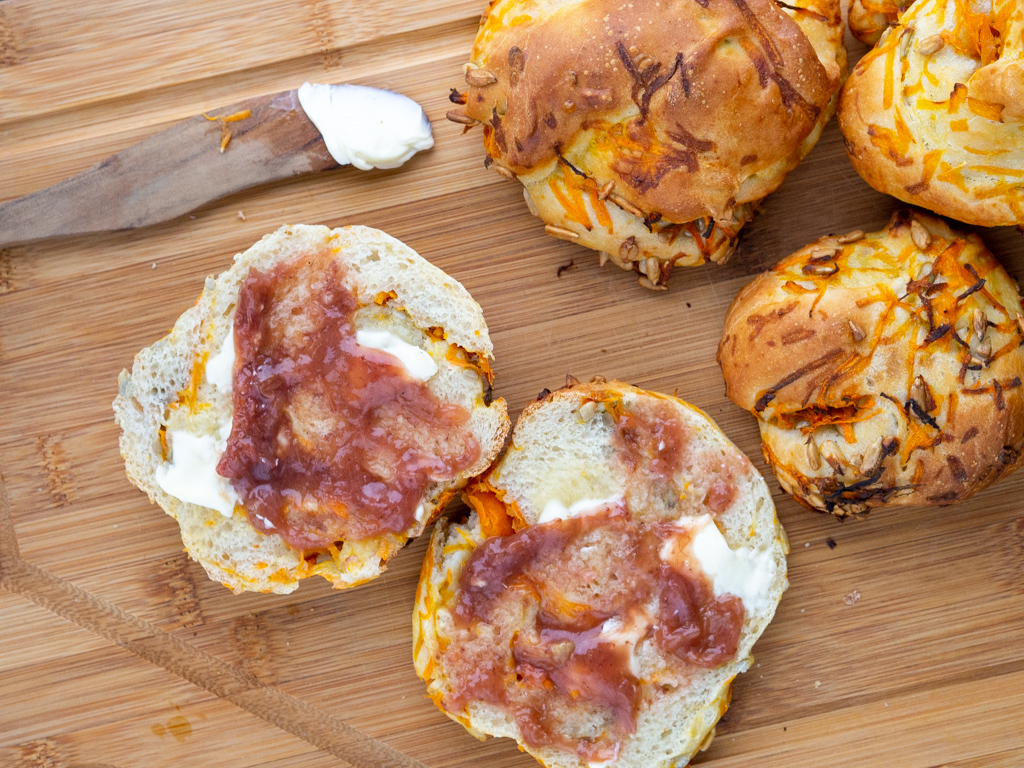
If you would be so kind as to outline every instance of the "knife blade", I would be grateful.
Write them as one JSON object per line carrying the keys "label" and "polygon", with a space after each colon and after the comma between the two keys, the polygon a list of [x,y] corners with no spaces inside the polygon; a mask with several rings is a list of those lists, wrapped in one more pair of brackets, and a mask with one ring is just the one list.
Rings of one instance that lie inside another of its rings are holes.
{"label": "knife blade", "polygon": [[[203,204],[253,186],[294,176],[341,167],[330,153],[320,132],[303,110],[296,89],[235,103],[197,116],[154,135],[57,184],[0,205],[0,245],[65,235],[138,228],[175,218]],[[222,139],[230,131],[230,140],[222,152]]]}

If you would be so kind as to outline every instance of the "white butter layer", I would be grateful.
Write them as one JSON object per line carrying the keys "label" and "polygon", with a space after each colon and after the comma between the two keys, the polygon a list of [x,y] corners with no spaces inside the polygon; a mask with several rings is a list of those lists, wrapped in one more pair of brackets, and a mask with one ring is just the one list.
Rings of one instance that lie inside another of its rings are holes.
{"label": "white butter layer", "polygon": [[438,367],[428,352],[399,338],[390,332],[381,330],[356,330],[356,341],[359,346],[384,352],[396,358],[410,376],[421,381],[426,381],[438,372]]}
{"label": "white butter layer", "polygon": [[232,322],[219,350],[207,362],[205,370],[206,380],[219,390],[226,393],[231,393],[233,389],[233,373],[236,356],[234,340],[234,328]]}
{"label": "white butter layer", "polygon": [[650,628],[654,622],[652,617],[644,611],[632,611],[626,615],[624,623],[623,617],[617,616],[608,619],[603,623],[599,637],[604,642],[622,646],[627,648],[631,674],[639,679],[640,675],[639,664],[635,656],[636,644],[646,636]]}
{"label": "white butter layer", "polygon": [[179,500],[216,510],[226,517],[232,517],[235,505],[241,502],[229,480],[217,474],[216,467],[226,447],[226,442],[231,430],[231,421],[221,426],[218,435],[197,435],[181,430],[168,430],[167,436],[171,447],[171,461],[156,468],[156,481],[165,492]]}
{"label": "white butter layer", "polygon": [[[236,506],[241,500],[229,480],[217,474],[216,468],[226,448],[226,443],[232,428],[231,418],[219,426],[217,435],[196,435],[183,430],[168,430],[167,435],[171,450],[171,460],[156,467],[155,477],[158,485],[168,494],[182,501],[214,509],[230,519]],[[235,360],[233,322],[219,349],[208,359],[205,369],[206,380],[219,390],[229,395],[233,392],[233,372]]]}
{"label": "white butter layer", "polygon": [[771,587],[775,579],[777,567],[771,551],[742,547],[731,549],[710,515],[703,515],[692,522],[692,536],[686,550],[696,560],[700,567],[712,582],[715,595],[730,594],[740,598],[747,612],[758,612],[768,607]]}
{"label": "white butter layer", "polygon": [[298,90],[298,98],[302,109],[320,132],[331,155],[340,165],[351,164],[362,170],[374,168],[388,169],[399,167],[417,152],[434,146],[430,123],[421,107],[414,101],[396,92],[354,85],[323,85],[306,82]]}
{"label": "white butter layer", "polygon": [[601,511],[622,500],[622,496],[614,496],[606,499],[584,499],[574,502],[567,509],[561,501],[554,499],[547,502],[537,522],[538,524],[585,515]]}

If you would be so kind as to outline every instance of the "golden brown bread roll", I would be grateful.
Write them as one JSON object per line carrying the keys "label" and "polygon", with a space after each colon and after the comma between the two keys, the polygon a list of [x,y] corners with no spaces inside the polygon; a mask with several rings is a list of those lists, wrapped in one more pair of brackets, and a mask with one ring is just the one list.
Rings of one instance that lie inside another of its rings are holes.
{"label": "golden brown bread roll", "polygon": [[976,235],[961,235],[936,218],[902,211],[881,232],[822,238],[787,258],[745,287],[730,306],[718,355],[731,400],[758,417],[766,461],[772,465],[781,486],[807,506],[842,517],[883,505],[948,504],[967,498],[1020,465],[1024,443],[1024,322],[1018,288]]}
{"label": "golden brown bread roll", "polygon": [[903,2],[899,0],[853,0],[850,4],[848,20],[851,32],[858,39],[870,45],[874,45],[886,29],[897,21],[900,13],[909,6],[910,0]]}
{"label": "golden brown bread roll", "polygon": [[501,0],[492,4],[477,37],[466,73],[468,92],[451,96],[466,108],[448,113],[456,122],[483,123],[485,147],[498,172],[523,183],[528,204],[547,224],[548,233],[606,253],[618,265],[640,272],[646,287],[663,286],[674,266],[724,261],[734,248],[738,231],[751,216],[756,202],[775,189],[815,143],[834,108],[836,91],[847,66],[838,0],[778,4],[765,0],[639,0],[627,4],[608,0],[544,3],[533,0]]}
{"label": "golden brown bread roll", "polygon": [[[920,0],[911,6],[857,65],[843,89],[839,109],[839,120],[851,161],[860,175],[876,190],[980,227],[1024,224],[1024,198],[1020,184],[1024,175],[1024,65],[1021,61],[1024,3],[1014,0],[995,0],[987,12],[976,12],[967,0]],[[851,26],[859,18],[851,10]]]}

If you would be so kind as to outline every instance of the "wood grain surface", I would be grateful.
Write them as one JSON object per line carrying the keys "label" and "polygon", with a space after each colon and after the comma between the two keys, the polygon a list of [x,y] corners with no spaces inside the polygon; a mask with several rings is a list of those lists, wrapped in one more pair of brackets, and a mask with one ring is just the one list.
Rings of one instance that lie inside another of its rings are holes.
{"label": "wood grain surface", "polygon": [[[1024,758],[1024,472],[1010,477],[970,501],[950,508],[877,510],[866,521],[844,524],[807,512],[781,493],[761,460],[755,420],[727,401],[714,355],[727,305],[754,273],[824,233],[881,227],[896,203],[869,189],[849,167],[834,120],[811,155],[764,204],[730,264],[676,271],[670,292],[653,295],[612,265],[600,269],[593,253],[546,236],[523,204],[521,188],[484,169],[480,136],[442,119],[476,29],[483,0],[293,2],[0,0],[0,202],[57,182],[162,129],[208,109],[295,87],[307,80],[392,87],[420,101],[434,123],[436,146],[395,172],[338,169],[241,193],[164,224],[134,231],[63,238],[0,250],[0,767],[63,768],[151,766],[397,766],[526,768],[535,763],[508,741],[477,742],[434,708],[412,670],[410,618],[424,540],[403,552],[379,581],[341,594],[312,579],[290,596],[231,595],[183,554],[175,523],[126,481],[110,407],[118,374],[137,350],[159,338],[230,258],[282,223],[364,224],[385,229],[464,283],[483,307],[496,345],[496,388],[516,414],[543,388],[599,373],[679,395],[705,409],[768,477],[792,545],[789,591],[755,651],[757,662],[735,685],[734,699],[711,748],[693,762],[705,766],[1021,768]],[[1024,278],[1024,246],[1014,229],[980,233],[1015,278]]]}

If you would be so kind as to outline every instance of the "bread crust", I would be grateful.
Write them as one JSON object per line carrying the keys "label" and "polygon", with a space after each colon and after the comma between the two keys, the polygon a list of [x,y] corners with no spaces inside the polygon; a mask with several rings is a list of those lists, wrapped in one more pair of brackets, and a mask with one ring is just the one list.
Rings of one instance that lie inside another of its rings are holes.
{"label": "bread crust", "polygon": [[[641,390],[620,382],[598,379],[586,385],[575,381],[527,406],[518,420],[507,453],[471,488],[499,494],[516,531],[536,525],[542,509],[552,497],[567,503],[607,493],[606,477],[627,499],[631,516],[635,519],[684,519],[702,510],[703,486],[673,512],[666,512],[654,502],[630,495],[630,482],[614,459],[605,416],[611,413],[625,413],[653,402],[669,404],[690,433],[690,447],[696,456],[685,472],[696,483],[702,479],[701,466],[709,476],[719,471],[712,456],[728,464],[728,472],[741,489],[729,507],[717,515],[716,524],[731,547],[748,546],[770,551],[774,569],[767,607],[747,614],[736,658],[712,669],[692,667],[686,684],[671,684],[659,662],[642,661],[639,676],[651,688],[637,715],[636,733],[624,740],[608,766],[655,768],[684,765],[696,752],[710,744],[715,724],[730,704],[732,678],[749,667],[751,647],[770,620],[786,586],[785,561],[788,546],[764,482],[752,465],[703,412],[677,399]],[[474,700],[462,711],[445,707],[445,698],[459,683],[449,665],[450,653],[461,653],[451,611],[458,597],[459,575],[474,549],[496,533],[486,533],[488,513],[481,510],[462,523],[440,520],[436,526],[421,573],[414,613],[414,661],[418,675],[427,683],[428,695],[448,717],[465,726],[475,737],[500,736],[516,739],[520,747],[551,768],[585,768],[589,762],[576,751],[565,747],[529,745],[513,716],[494,705]],[[644,653],[659,653],[647,642]]]}
{"label": "bread crust", "polygon": [[718,353],[730,400],[757,416],[765,455],[783,488],[809,507],[841,517],[863,513],[875,506],[918,504],[947,505],[967,498],[1020,465],[1024,436],[1024,357],[1021,301],[1016,286],[977,236],[958,234],[937,218],[902,210],[882,232],[822,238],[785,259],[741,290],[730,307]]}
{"label": "bread crust", "polygon": [[[874,188],[901,200],[977,226],[1018,225],[1024,223],[1024,199],[1018,180],[1024,172],[1024,145],[1020,140],[1024,106],[1024,68],[1019,61],[1024,31],[1024,4],[1016,0],[996,0],[990,14],[974,14],[968,0],[923,0],[910,6],[883,35],[874,49],[859,61],[843,88],[839,104],[839,122],[853,167]],[[881,23],[881,16],[870,23],[851,12],[851,26],[857,21],[866,30]],[[991,30],[1001,33],[997,47]]]}
{"label": "bread crust", "polygon": [[643,260],[653,257],[670,265],[690,265],[726,259],[755,203],[777,187],[785,176],[812,147],[835,106],[834,98],[847,66],[838,1],[816,0],[797,12],[765,0],[667,0],[550,2],[501,0],[492,4],[477,37],[467,75],[466,114],[484,125],[486,151],[506,176],[516,174],[525,186],[529,203],[545,222],[570,234],[561,236],[636,265],[654,284],[663,284],[668,275],[648,274]]}
{"label": "bread crust", "polygon": [[[195,306],[183,313],[167,336],[137,354],[131,370],[122,371],[113,408],[121,431],[120,446],[129,479],[178,521],[186,551],[217,581],[236,592],[250,591],[288,593],[304,578],[318,574],[340,589],[377,578],[389,559],[424,529],[469,478],[486,468],[497,454],[510,428],[504,400],[487,403],[485,371],[481,370],[473,383],[465,376],[467,352],[485,362],[492,357],[492,347],[482,313],[465,288],[392,237],[367,227],[331,228],[301,225],[283,227],[235,258],[234,265],[215,279],[209,277]],[[232,417],[231,395],[221,393],[205,379],[205,363],[229,336],[239,290],[252,267],[265,271],[304,254],[331,249],[361,307],[366,307],[366,327],[387,329],[407,336],[428,350],[440,369],[426,386],[444,400],[462,405],[471,413],[467,427],[481,447],[478,460],[452,480],[430,484],[424,494],[422,519],[406,532],[345,543],[326,552],[304,552],[289,546],[281,536],[257,532],[239,504],[230,517],[208,508],[179,500],[163,491],[155,477],[165,458],[164,430],[172,422],[194,433],[211,433]],[[431,327],[444,329],[444,341],[422,333]]]}

